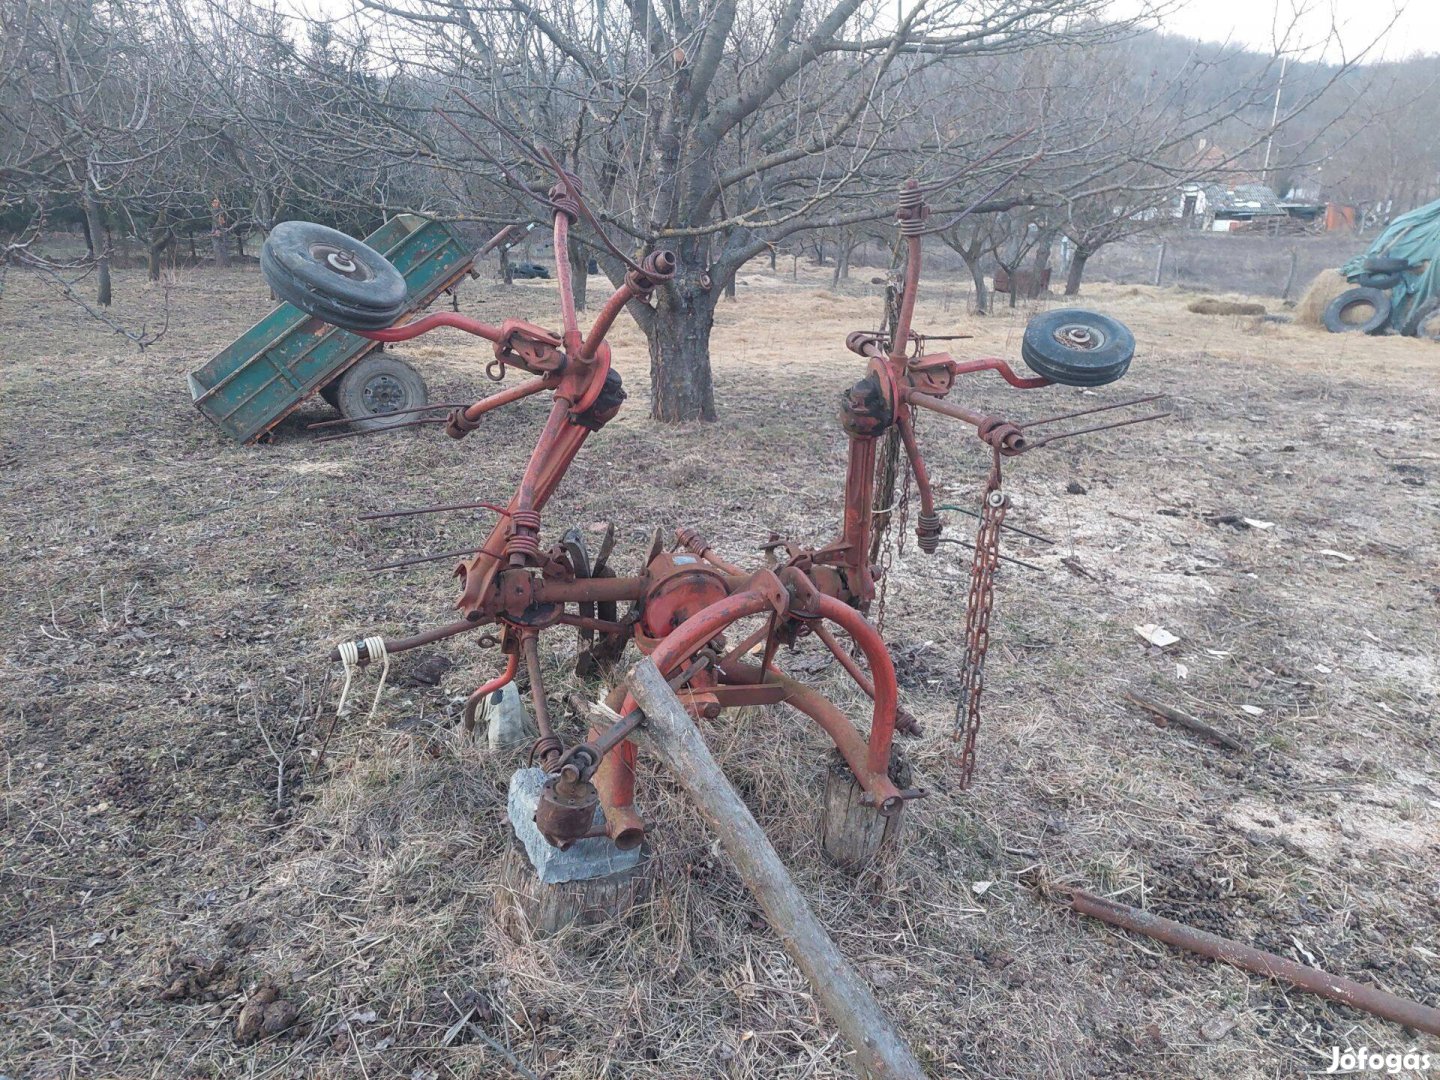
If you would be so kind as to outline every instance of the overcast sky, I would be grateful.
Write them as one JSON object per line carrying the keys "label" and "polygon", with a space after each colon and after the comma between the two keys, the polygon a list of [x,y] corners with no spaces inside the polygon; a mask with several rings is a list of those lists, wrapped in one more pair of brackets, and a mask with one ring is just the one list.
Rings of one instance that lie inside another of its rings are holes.
{"label": "overcast sky", "polygon": [[[1333,20],[1346,52],[1353,55],[1373,41],[1399,9],[1395,25],[1377,46],[1385,59],[1403,59],[1414,54],[1440,52],[1440,0],[1304,0],[1298,22],[1298,39],[1308,45],[1323,41]],[[1278,26],[1282,32],[1296,6],[1291,0],[1280,0],[1278,16],[1274,0],[1190,0],[1163,22],[1166,30],[1186,36],[1215,41],[1228,40],[1264,51],[1273,50]],[[1339,57],[1333,47],[1327,55],[1331,60]]]}

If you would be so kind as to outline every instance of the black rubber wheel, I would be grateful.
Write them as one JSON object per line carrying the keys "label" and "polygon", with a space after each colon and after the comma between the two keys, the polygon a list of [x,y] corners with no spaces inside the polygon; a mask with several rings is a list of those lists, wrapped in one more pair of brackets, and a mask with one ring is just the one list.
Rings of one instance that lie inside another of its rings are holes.
{"label": "black rubber wheel", "polygon": [[1408,317],[1401,332],[1407,336],[1429,339],[1433,341],[1440,341],[1440,297],[1435,297],[1417,306]]}
{"label": "black rubber wheel", "polygon": [[1388,323],[1391,312],[1391,301],[1386,293],[1375,288],[1357,287],[1345,291],[1332,300],[1323,313],[1323,324],[1331,333],[1360,332],[1371,334],[1379,333]]}
{"label": "black rubber wheel", "polygon": [[384,417],[398,411],[424,405],[427,400],[427,389],[423,379],[409,363],[389,353],[377,351],[365,356],[342,375],[336,385],[336,407],[343,416],[352,421],[351,427],[357,430],[371,430],[414,419],[412,413],[396,417],[394,421],[387,421]]}
{"label": "black rubber wheel", "polygon": [[1403,276],[1398,273],[1383,273],[1366,271],[1351,279],[1353,284],[1357,286],[1387,291],[1393,288],[1401,282]]}
{"label": "black rubber wheel", "polygon": [[1362,265],[1366,271],[1379,274],[1390,274],[1397,273],[1407,270],[1410,264],[1407,260],[1389,256],[1372,256],[1364,259]]}
{"label": "black rubber wheel", "polygon": [[1116,319],[1083,309],[1060,309],[1036,315],[1028,323],[1022,340],[1021,357],[1032,371],[1061,384],[1087,387],[1105,385],[1122,377],[1128,369],[1135,351],[1135,340],[1130,330]]}
{"label": "black rubber wheel", "polygon": [[289,220],[274,227],[261,250],[260,267],[267,282],[277,295],[313,317],[348,330],[373,330],[386,328],[408,309],[408,290],[404,277],[384,256],[342,232],[312,223]]}

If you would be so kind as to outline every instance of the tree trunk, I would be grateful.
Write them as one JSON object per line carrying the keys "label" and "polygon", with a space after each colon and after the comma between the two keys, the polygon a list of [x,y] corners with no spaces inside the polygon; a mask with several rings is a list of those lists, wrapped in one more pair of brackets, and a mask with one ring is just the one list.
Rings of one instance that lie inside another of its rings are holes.
{"label": "tree trunk", "polygon": [[971,275],[974,288],[976,315],[983,315],[987,313],[989,297],[979,258],[969,256],[961,252],[962,259]]}
{"label": "tree trunk", "polygon": [[110,269],[110,253],[108,243],[102,240],[104,233],[101,220],[99,203],[91,192],[87,191],[84,198],[84,211],[91,252],[97,268],[97,303],[102,306],[109,306],[112,301],[112,289]]}
{"label": "tree trunk", "polygon": [[571,290],[576,310],[586,310],[588,279],[588,260],[582,247],[578,240],[572,236],[568,244],[568,257],[571,273]]}
{"label": "tree trunk", "polygon": [[174,240],[174,233],[162,214],[151,229],[150,242],[148,247],[147,269],[149,282],[159,282],[161,275],[161,259],[164,252]]}
{"label": "tree trunk", "polygon": [[1079,294],[1085,266],[1091,252],[1086,249],[1077,246],[1070,262],[1065,289],[1065,296],[1073,296]]}
{"label": "tree trunk", "polygon": [[211,203],[212,213],[212,228],[211,232],[213,253],[218,267],[225,268],[229,266],[229,252],[227,220],[218,199],[214,199]]}
{"label": "tree trunk", "polygon": [[648,319],[647,335],[651,360],[651,415],[653,419],[670,422],[716,419],[709,351],[709,342],[714,320],[715,295],[700,284],[700,261],[685,259],[672,282],[657,291],[653,318]]}
{"label": "tree trunk", "polygon": [[507,286],[513,285],[513,271],[510,263],[509,250],[509,246],[505,245],[500,249],[499,256],[500,268],[503,284]]}

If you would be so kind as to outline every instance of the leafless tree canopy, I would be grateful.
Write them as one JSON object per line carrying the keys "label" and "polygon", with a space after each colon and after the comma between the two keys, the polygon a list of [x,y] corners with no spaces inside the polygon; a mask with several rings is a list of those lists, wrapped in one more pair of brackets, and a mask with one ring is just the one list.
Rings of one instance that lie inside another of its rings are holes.
{"label": "leafless tree canopy", "polygon": [[[118,234],[144,239],[153,280],[181,237],[200,234],[217,264],[280,219],[307,216],[359,234],[402,209],[493,224],[544,216],[533,198],[549,181],[518,145],[546,146],[580,177],[608,232],[632,251],[674,249],[683,269],[650,305],[632,305],[651,346],[653,416],[671,421],[715,417],[707,347],[716,304],[748,259],[817,237],[839,251],[838,275],[856,241],[884,221],[906,176],[936,185],[937,227],[973,269],[983,260],[1017,269],[1064,238],[1074,249],[1071,290],[1095,249],[1166,220],[1177,182],[1265,165],[1275,187],[1323,178],[1327,196],[1397,210],[1435,193],[1438,136],[1404,105],[1424,97],[1440,73],[1432,60],[1385,67],[1292,62],[1280,86],[1281,59],[1157,35],[1153,8],[1117,22],[1107,0],[584,0],[499,0],[364,0],[324,21],[308,21],[252,0],[0,0],[0,239],[6,259],[49,273],[70,296],[93,273],[97,316],[109,302],[112,240]],[[578,268],[593,257],[615,279],[621,264],[582,230],[568,256]],[[74,226],[87,238],[81,253],[37,242],[55,226]]]}

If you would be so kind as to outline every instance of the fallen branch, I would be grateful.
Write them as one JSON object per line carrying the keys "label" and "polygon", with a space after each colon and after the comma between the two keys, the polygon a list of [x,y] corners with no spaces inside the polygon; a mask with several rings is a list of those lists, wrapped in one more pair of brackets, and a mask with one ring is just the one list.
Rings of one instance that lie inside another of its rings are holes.
{"label": "fallen branch", "polygon": [[1070,894],[1071,907],[1077,912],[1264,976],[1282,980],[1302,989],[1419,1031],[1440,1035],[1440,1010],[1267,952],[1110,900],[1077,890]]}
{"label": "fallen branch", "polygon": [[1165,727],[1172,722],[1192,732],[1210,739],[1229,749],[1242,751],[1246,748],[1235,738],[1194,717],[1175,708],[1151,701],[1132,692],[1126,692],[1126,698],[1130,701],[1153,714],[1159,719],[1153,720],[1157,727]]}
{"label": "fallen branch", "polygon": [[925,1073],[902,1038],[886,1018],[867,984],[858,976],[839,951],[794,884],[762,829],[724,776],[690,716],[653,662],[647,658],[631,669],[626,684],[647,718],[638,731],[691,797],[759,903],[781,943],[807,977],[816,996],[855,1051],[861,1075],[881,1080],[924,1080]]}

